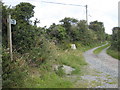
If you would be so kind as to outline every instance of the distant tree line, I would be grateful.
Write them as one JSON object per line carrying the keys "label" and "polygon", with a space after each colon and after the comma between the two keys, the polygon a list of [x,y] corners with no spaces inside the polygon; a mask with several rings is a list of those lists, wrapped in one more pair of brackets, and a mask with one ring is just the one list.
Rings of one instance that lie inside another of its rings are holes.
{"label": "distant tree line", "polygon": [[83,44],[84,45],[88,45],[92,43],[101,42],[105,41],[106,39],[107,34],[105,34],[105,30],[104,26],[102,22],[94,21],[89,24],[91,25],[87,25],[87,22],[84,20],[80,20],[80,21],[76,19],[68,17],[63,18],[65,19],[60,20],[61,24],[56,25],[54,22],[53,25],[50,26],[47,30],[47,34],[52,38],[56,39],[58,41],[56,42],[61,42],[65,40],[67,40],[74,43],[75,42],[79,42]]}

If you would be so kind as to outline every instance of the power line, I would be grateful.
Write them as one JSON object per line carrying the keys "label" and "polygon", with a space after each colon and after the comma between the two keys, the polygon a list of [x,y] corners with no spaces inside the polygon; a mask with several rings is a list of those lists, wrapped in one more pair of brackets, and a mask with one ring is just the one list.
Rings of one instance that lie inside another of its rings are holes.
{"label": "power line", "polygon": [[86,20],[88,25],[88,16],[87,13],[88,15],[88,11],[87,8],[88,9],[88,5],[84,5],[84,6],[83,5],[73,4],[68,4],[62,3],[52,2],[42,1],[40,2],[47,3],[55,4],[66,5],[75,6],[79,6],[84,7],[86,8]]}
{"label": "power line", "polygon": [[66,5],[77,6],[86,7],[86,6],[75,4],[68,4],[62,3],[52,2],[42,1],[40,2],[48,3],[57,4]]}

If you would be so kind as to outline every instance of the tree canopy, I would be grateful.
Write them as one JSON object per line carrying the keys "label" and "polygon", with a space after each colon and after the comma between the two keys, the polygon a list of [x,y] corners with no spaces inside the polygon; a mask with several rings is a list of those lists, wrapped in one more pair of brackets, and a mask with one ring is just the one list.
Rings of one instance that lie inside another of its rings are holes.
{"label": "tree canopy", "polygon": [[35,6],[29,3],[27,3],[23,2],[19,4],[15,6],[15,7],[13,15],[15,15],[15,17],[18,21],[21,20],[28,22],[29,22],[29,19],[34,16],[34,10]]}

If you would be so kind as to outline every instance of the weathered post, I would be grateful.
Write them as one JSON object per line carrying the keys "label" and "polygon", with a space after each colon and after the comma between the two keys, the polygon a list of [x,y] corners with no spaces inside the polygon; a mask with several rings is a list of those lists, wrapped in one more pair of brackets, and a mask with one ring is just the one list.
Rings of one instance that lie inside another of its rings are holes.
{"label": "weathered post", "polygon": [[11,15],[9,13],[7,20],[7,24],[8,32],[7,30],[8,38],[8,45],[10,56],[11,62],[13,60],[12,47],[12,40],[11,27]]}
{"label": "weathered post", "polygon": [[88,26],[88,5],[85,5],[86,9],[86,20]]}
{"label": "weathered post", "polygon": [[118,27],[120,27],[120,0],[118,3]]}

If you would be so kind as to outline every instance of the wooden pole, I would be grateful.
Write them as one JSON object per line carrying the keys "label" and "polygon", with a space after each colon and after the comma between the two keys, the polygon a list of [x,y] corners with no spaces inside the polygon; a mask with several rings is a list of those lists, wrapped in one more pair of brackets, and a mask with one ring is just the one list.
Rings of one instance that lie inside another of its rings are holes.
{"label": "wooden pole", "polygon": [[10,56],[11,62],[13,60],[12,47],[12,40],[11,27],[11,15],[8,15],[7,22],[8,20],[8,27],[7,25],[8,30],[7,35],[8,33],[8,45]]}
{"label": "wooden pole", "polygon": [[86,4],[85,8],[86,6],[86,20],[88,26],[88,9],[87,11],[88,6]]}
{"label": "wooden pole", "polygon": [[118,27],[120,27],[120,0],[118,3]]}

